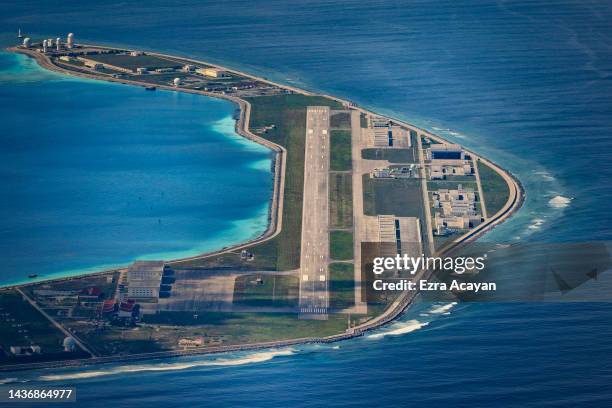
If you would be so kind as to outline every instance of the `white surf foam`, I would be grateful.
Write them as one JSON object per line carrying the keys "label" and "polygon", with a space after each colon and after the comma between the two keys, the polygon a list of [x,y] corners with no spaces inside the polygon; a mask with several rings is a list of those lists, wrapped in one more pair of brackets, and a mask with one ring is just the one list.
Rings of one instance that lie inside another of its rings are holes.
{"label": "white surf foam", "polygon": [[430,310],[430,313],[435,314],[446,314],[458,303],[456,302],[450,302],[452,303],[443,304],[445,305],[436,306]]}
{"label": "white surf foam", "polygon": [[537,218],[532,221],[532,223],[527,227],[530,229],[535,230],[540,229],[541,225],[546,221],[540,218]]}
{"label": "white surf foam", "polygon": [[533,174],[539,175],[544,181],[551,182],[555,180],[556,180],[549,172],[545,171],[538,171]]}
{"label": "white surf foam", "polygon": [[0,379],[0,385],[12,384],[17,383],[25,383],[29,381],[30,380],[21,379],[14,377],[10,377],[12,378],[8,378]]}
{"label": "white surf foam", "polygon": [[550,207],[559,209],[568,207],[572,199],[558,195],[549,200],[548,204]]}
{"label": "white surf foam", "polygon": [[61,381],[75,379],[83,379],[127,373],[142,372],[173,371],[199,367],[214,366],[237,366],[241,365],[265,362],[279,356],[288,356],[295,353],[291,348],[284,350],[278,350],[259,352],[254,353],[235,358],[223,358],[211,359],[181,363],[168,363],[150,364],[128,365],[121,366],[103,370],[88,371],[63,374],[58,374],[41,376],[38,380],[47,381]]}
{"label": "white surf foam", "polygon": [[449,131],[448,133],[454,137],[457,138],[461,139],[465,139],[466,137],[465,135],[455,131]]}
{"label": "white surf foam", "polygon": [[372,340],[379,339],[383,338],[387,336],[395,336],[410,333],[419,329],[429,324],[429,322],[421,322],[417,320],[411,320],[404,322],[396,323],[391,326],[391,330],[383,331],[369,335],[367,338]]}

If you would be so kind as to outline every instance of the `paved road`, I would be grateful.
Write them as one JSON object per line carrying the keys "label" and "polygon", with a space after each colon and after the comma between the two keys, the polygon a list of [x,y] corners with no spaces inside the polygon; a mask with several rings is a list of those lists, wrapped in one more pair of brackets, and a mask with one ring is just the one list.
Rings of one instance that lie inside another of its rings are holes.
{"label": "paved road", "polygon": [[[365,168],[365,162],[361,157],[361,151],[368,146],[368,133],[361,130],[360,112],[356,110],[351,110],[351,124],[352,134],[351,139],[352,147],[352,167],[353,171],[352,178],[353,202],[354,247],[354,262],[355,302],[354,313],[367,313],[367,305],[362,298],[361,249],[361,243],[367,241],[366,236],[366,227],[365,223],[366,219],[363,207],[363,196],[362,175],[371,171]],[[376,166],[381,164],[377,161],[375,161]]]}
{"label": "paved road", "polygon": [[329,219],[328,196],[329,165],[330,161],[329,152],[330,148],[329,133],[329,107],[309,106],[307,110],[307,118],[305,152],[304,190],[301,249],[300,306],[300,318],[307,319],[326,319],[329,305],[328,283],[329,243]]}
{"label": "paved road", "polygon": [[16,289],[27,302],[38,311],[58,329],[67,337],[72,337],[80,348],[91,355],[93,357],[97,357],[97,354],[87,347],[75,334],[71,333],[67,330],[47,313],[33,300],[28,296],[19,288]]}

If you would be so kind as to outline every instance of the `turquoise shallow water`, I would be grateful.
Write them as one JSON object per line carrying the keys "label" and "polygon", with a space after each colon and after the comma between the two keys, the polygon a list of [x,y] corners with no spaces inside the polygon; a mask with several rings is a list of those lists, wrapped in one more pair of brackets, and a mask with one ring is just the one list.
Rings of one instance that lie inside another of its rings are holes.
{"label": "turquoise shallow water", "polygon": [[37,273],[42,279],[125,264],[137,258],[173,259],[216,249],[260,235],[266,229],[271,186],[271,157],[269,150],[235,134],[232,115],[236,106],[226,101],[166,91],[146,92],[141,88],[69,78],[42,70],[31,60],[23,56],[0,52],[0,171],[3,182],[0,192],[0,212],[4,215],[0,228],[0,251],[3,261],[2,284],[21,282],[28,274]]}

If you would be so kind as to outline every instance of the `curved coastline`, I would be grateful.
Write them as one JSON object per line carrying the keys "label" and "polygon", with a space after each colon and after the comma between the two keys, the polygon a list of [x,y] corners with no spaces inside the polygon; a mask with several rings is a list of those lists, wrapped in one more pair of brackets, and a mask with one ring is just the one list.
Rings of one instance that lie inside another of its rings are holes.
{"label": "curved coastline", "polygon": [[[360,336],[369,331],[391,322],[399,317],[413,302],[418,295],[411,292],[406,292],[401,295],[381,314],[355,327],[349,332],[318,338],[305,338],[227,346],[211,347],[205,350],[166,351],[133,355],[94,357],[87,359],[25,364],[0,367],[0,371],[11,371],[29,369],[87,365],[123,361],[132,361],[206,354],[284,347],[308,343],[329,343]],[[200,90],[180,88],[167,85],[156,85],[160,89],[197,94],[228,100],[238,105],[240,113],[235,125],[236,133],[275,152],[274,169],[273,193],[270,203],[268,228],[259,236],[244,242],[222,248],[216,251],[168,261],[170,265],[181,262],[208,258],[243,248],[272,239],[280,233],[282,228],[282,220],[287,152],[285,148],[253,133],[249,129],[251,106],[249,102],[238,97]],[[447,253],[475,240],[506,220],[521,207],[525,198],[525,192],[520,182],[513,174],[487,159],[465,148],[477,160],[487,164],[505,180],[510,191],[509,197],[502,209],[478,226],[444,246],[439,253]],[[141,82],[77,72],[65,69],[55,64],[46,56],[31,50],[11,46],[7,51],[22,53],[36,60],[41,67],[58,73],[90,79],[115,82],[142,87],[148,86]],[[174,58],[193,63],[204,64],[304,95],[316,95],[310,92],[291,86],[276,83],[266,79],[204,61],[146,51],[149,55]],[[347,107],[369,115],[382,116],[440,142],[448,143],[445,139],[426,130],[403,121],[362,108],[349,101],[329,95],[319,95],[340,103]],[[89,276],[124,270],[124,267],[87,274]],[[0,290],[23,287],[30,284],[4,286]],[[78,275],[63,278],[49,279],[55,281],[69,280]],[[95,45],[99,48],[113,48]],[[38,284],[45,280],[30,283]]]}

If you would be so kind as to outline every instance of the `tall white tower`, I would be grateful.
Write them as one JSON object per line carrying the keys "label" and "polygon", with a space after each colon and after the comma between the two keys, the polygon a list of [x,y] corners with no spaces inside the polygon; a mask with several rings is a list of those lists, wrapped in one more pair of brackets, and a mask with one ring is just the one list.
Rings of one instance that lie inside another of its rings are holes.
{"label": "tall white tower", "polygon": [[69,33],[67,37],[67,44],[68,48],[72,48],[74,45],[74,35],[73,33]]}
{"label": "tall white tower", "polygon": [[47,38],[47,46],[49,47],[53,47],[53,41],[50,37],[48,40]]}
{"label": "tall white tower", "polygon": [[56,39],[56,50],[59,51],[60,51],[61,47],[61,39],[62,38],[58,37]]}
{"label": "tall white tower", "polygon": [[48,44],[47,40],[43,40],[42,47],[43,45],[43,52],[46,53],[47,53],[47,48]]}

